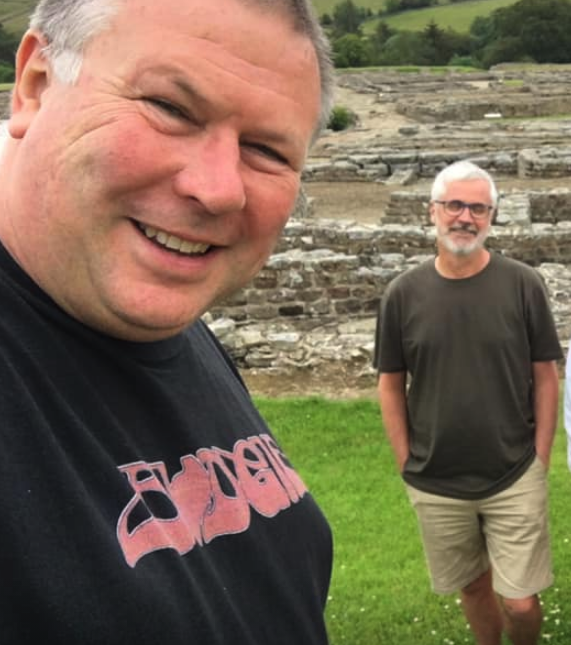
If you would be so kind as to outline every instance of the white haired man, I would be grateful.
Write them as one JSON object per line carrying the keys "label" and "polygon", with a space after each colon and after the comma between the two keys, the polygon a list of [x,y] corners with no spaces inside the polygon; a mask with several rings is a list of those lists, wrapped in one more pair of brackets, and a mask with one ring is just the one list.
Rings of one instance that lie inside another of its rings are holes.
{"label": "white haired man", "polygon": [[327,641],[323,613],[331,570],[332,542],[326,520],[259,415],[231,362],[199,319],[212,303],[246,284],[265,263],[295,203],[307,150],[327,116],[331,100],[331,72],[326,41],[306,0],[40,0],[19,48],[9,132],[0,163],[3,188],[0,203],[0,368],[2,425],[0,459],[1,567],[4,592],[0,610],[0,639],[4,645],[49,641],[63,644],[324,645]]}
{"label": "white haired man", "polygon": [[534,268],[490,252],[484,246],[497,205],[497,189],[488,173],[466,160],[446,167],[433,181],[429,215],[436,228],[438,256],[401,275],[388,286],[379,315],[375,361],[379,374],[378,389],[384,424],[411,501],[417,513],[433,587],[437,593],[460,592],[463,608],[478,645],[500,645],[503,631],[515,645],[537,645],[542,619],[537,593],[552,583],[547,517],[546,476],[557,418],[558,378],[556,363],[561,351],[543,282]]}

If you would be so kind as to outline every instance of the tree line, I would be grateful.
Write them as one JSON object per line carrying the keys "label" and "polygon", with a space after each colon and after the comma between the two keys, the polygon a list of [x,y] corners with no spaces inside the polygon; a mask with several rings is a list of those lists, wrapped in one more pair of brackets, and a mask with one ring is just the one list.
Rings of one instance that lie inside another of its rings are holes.
{"label": "tree line", "polygon": [[12,82],[14,79],[15,56],[19,42],[19,37],[7,32],[1,22],[0,24],[0,83],[8,82]]}
{"label": "tree line", "polygon": [[403,6],[423,2],[430,4],[434,0],[389,0],[373,33],[365,36],[362,31],[363,22],[374,17],[370,9],[359,8],[352,0],[344,0],[335,6],[332,15],[322,15],[322,23],[331,38],[335,65],[341,68],[348,67],[410,65],[464,65],[486,69],[496,64],[504,62],[571,63],[571,0],[521,0],[513,5],[495,10],[487,16],[474,18],[468,33],[461,33],[449,28],[444,30],[433,21],[420,31],[393,30],[382,18],[395,5]]}

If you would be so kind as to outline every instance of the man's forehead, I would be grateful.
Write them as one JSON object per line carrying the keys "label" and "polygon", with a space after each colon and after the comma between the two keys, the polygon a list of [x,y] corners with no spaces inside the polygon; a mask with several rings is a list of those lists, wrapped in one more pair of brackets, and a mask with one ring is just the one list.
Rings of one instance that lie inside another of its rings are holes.
{"label": "man's forehead", "polygon": [[483,178],[477,177],[479,178],[471,178],[452,180],[445,184],[446,193],[475,192],[484,192],[489,194],[491,191],[490,183]]}

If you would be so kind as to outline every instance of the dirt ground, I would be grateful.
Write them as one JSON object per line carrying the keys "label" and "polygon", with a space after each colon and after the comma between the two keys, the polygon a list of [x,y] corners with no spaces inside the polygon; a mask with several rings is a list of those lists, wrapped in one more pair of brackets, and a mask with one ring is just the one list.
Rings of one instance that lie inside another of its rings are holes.
{"label": "dirt ground", "polygon": [[252,394],[278,398],[287,397],[302,397],[314,395],[336,400],[343,400],[359,398],[376,399],[377,395],[375,374],[366,369],[358,367],[350,370],[345,366],[335,363],[329,363],[317,368],[302,370],[297,370],[287,374],[281,373],[273,373],[267,370],[243,370],[241,374]]}

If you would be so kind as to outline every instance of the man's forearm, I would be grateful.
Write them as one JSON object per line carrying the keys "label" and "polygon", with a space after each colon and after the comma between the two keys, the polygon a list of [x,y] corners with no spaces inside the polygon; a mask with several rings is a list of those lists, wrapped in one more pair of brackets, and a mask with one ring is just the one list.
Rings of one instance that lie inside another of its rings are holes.
{"label": "man's forearm", "polygon": [[409,455],[408,423],[406,401],[406,373],[384,373],[380,375],[378,386],[379,399],[386,433],[393,450],[399,471],[402,472],[405,463]]}
{"label": "man's forearm", "polygon": [[552,361],[547,362],[538,362],[533,364],[534,392],[535,434],[535,446],[537,455],[545,465],[549,467],[550,456],[557,424],[559,387],[556,362]]}

